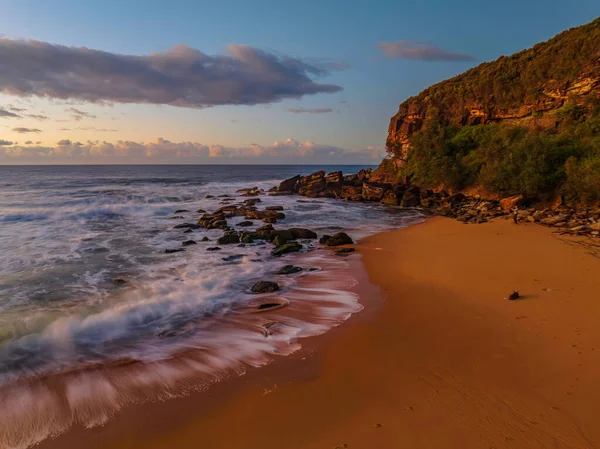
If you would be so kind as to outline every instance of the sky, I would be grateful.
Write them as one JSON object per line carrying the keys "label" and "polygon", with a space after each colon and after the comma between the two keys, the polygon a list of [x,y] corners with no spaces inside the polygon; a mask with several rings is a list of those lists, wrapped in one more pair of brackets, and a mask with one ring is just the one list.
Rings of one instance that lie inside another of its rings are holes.
{"label": "sky", "polygon": [[123,0],[0,0],[0,164],[173,163],[378,163],[384,155],[388,123],[402,101],[434,83],[456,75],[481,63],[525,49],[566,29],[592,21],[600,15],[599,0],[555,0],[510,0],[474,3],[460,0],[281,1]]}

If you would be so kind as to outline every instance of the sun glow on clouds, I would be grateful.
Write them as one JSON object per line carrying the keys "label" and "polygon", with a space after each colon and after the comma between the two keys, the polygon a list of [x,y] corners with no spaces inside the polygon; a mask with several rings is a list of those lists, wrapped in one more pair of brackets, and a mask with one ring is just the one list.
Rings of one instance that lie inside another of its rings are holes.
{"label": "sun glow on clouds", "polygon": [[109,164],[130,163],[144,164],[153,163],[253,163],[259,164],[280,163],[315,163],[376,164],[385,156],[385,150],[380,147],[370,147],[355,149],[345,149],[329,145],[318,144],[310,141],[302,143],[292,139],[276,142],[269,146],[254,144],[243,147],[229,147],[221,145],[208,145],[192,142],[173,142],[159,137],[155,142],[147,143],[124,141],[113,143],[102,141],[75,142],[65,139],[61,140],[54,146],[29,145],[25,146],[6,141],[0,141],[0,163],[31,163],[50,164],[67,163],[74,164],[97,163]]}

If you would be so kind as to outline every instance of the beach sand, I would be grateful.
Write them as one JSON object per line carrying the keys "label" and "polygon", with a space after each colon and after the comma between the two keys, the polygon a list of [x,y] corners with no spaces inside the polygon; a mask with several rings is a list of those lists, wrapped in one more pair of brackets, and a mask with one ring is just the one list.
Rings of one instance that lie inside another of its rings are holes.
{"label": "beach sand", "polygon": [[[205,392],[160,403],[144,404],[129,408],[102,428],[76,429],[38,446],[44,448],[135,448],[276,449],[287,448],[592,448],[600,446],[600,259],[591,254],[590,240],[563,239],[541,226],[499,220],[481,225],[465,225],[449,219],[433,218],[420,225],[372,236],[356,246],[363,256],[350,256],[360,278],[359,290],[365,310],[323,336],[302,340],[302,350],[262,368],[250,369],[244,376],[218,383]],[[505,298],[517,288],[523,299],[511,302]]]}

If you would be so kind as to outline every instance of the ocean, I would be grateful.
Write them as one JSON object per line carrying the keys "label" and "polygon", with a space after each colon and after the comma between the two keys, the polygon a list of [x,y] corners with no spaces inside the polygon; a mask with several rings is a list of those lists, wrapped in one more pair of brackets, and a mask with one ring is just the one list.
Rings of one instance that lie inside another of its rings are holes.
{"label": "ocean", "polygon": [[[304,252],[279,258],[271,256],[271,244],[222,245],[222,251],[206,251],[224,231],[199,229],[187,234],[173,225],[197,221],[200,209],[214,212],[227,194],[242,200],[236,190],[255,186],[267,190],[286,178],[322,169],[355,173],[363,166],[175,166],[0,166],[0,420],[0,447],[25,448],[78,424],[89,427],[103,424],[130,403],[146,400],[162,400],[210,387],[211,383],[242,374],[248,366],[260,366],[299,349],[302,337],[321,334],[361,310],[359,299],[351,290],[355,283],[346,258],[335,257],[316,242],[306,242]],[[405,226],[422,219],[418,211],[329,199],[262,195],[259,207],[282,205],[287,218],[276,223],[275,228],[306,227],[322,235],[344,230],[355,240],[395,227]],[[269,295],[248,294],[253,281],[276,280],[283,290]],[[291,276],[274,276],[279,267],[292,262],[306,269]],[[259,314],[261,300],[287,306]],[[164,250],[180,248],[182,241],[192,239],[199,243],[169,255]],[[235,217],[228,222],[233,228],[245,217]],[[114,279],[124,279],[123,285],[115,285]],[[256,220],[253,229],[264,224]]]}

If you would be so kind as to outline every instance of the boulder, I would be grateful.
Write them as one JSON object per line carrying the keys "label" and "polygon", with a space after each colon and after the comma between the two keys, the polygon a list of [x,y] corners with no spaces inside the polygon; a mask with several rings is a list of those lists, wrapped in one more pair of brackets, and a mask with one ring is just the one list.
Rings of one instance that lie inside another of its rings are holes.
{"label": "boulder", "polygon": [[237,226],[242,227],[248,227],[253,225],[254,223],[251,221],[243,221],[239,223],[238,222]]}
{"label": "boulder", "polygon": [[385,188],[381,186],[376,185],[367,183],[364,183],[362,187],[362,196],[365,201],[369,201],[378,202],[382,200],[385,192]]}
{"label": "boulder", "polygon": [[300,267],[292,265],[288,265],[281,267],[277,273],[277,274],[284,275],[294,274],[302,271],[304,270]]}
{"label": "boulder", "polygon": [[330,239],[331,239],[331,236],[329,235],[324,235],[320,238],[319,243],[324,244]]}
{"label": "boulder", "polygon": [[189,240],[182,242],[182,246],[186,246],[195,245],[197,244],[196,241],[192,240]]}
{"label": "boulder", "polygon": [[329,238],[325,241],[320,243],[323,243],[328,246],[339,246],[348,244],[352,244],[354,243],[352,239],[345,233],[343,232],[339,232]]}
{"label": "boulder", "polygon": [[386,191],[382,199],[381,198],[381,203],[387,205],[392,206],[396,206],[399,204],[398,197],[393,191],[389,190],[390,191]]}
{"label": "boulder", "polygon": [[271,231],[270,236],[270,238],[276,246],[280,246],[288,242],[288,241],[295,240],[294,234],[288,230],[280,230],[278,231]]}
{"label": "boulder", "polygon": [[236,231],[226,231],[222,236],[218,238],[217,242],[219,245],[228,244],[233,244],[240,243],[240,237],[238,232]]}
{"label": "boulder", "polygon": [[343,199],[349,201],[362,201],[363,199],[362,193],[363,187],[361,183],[359,186],[355,186],[343,185],[340,196]]}
{"label": "boulder", "polygon": [[319,197],[321,193],[325,191],[326,187],[325,175],[325,171],[321,170],[310,175],[304,177],[299,180],[298,185],[298,193],[301,195],[314,198]]}
{"label": "boulder", "polygon": [[299,252],[302,248],[302,245],[296,242],[290,242],[278,247],[273,250],[272,255],[275,256],[281,256],[287,253],[295,252]]}
{"label": "boulder", "polygon": [[278,291],[280,289],[279,285],[275,282],[269,281],[257,281],[251,288],[251,292],[254,293],[270,293]]}
{"label": "boulder", "polygon": [[298,187],[297,185],[299,181],[302,177],[299,175],[297,175],[293,177],[282,181],[277,189],[277,191],[282,192],[296,192],[298,191]]}
{"label": "boulder", "polygon": [[240,189],[235,192],[238,193],[242,196],[258,196],[263,191],[257,187],[252,187],[250,188]]}
{"label": "boulder", "polygon": [[505,212],[511,212],[515,208],[524,205],[524,199],[523,195],[517,195],[504,198],[499,201],[500,205]]}
{"label": "boulder", "polygon": [[415,207],[420,205],[420,191],[418,187],[414,186],[409,186],[404,193],[404,194],[400,203],[400,206],[405,207]]}
{"label": "boulder", "polygon": [[211,240],[208,238],[208,237],[204,236],[201,240],[203,242],[207,242]]}
{"label": "boulder", "polygon": [[290,228],[289,231],[293,236],[296,239],[315,239],[318,237],[316,233],[315,232],[308,229],[300,228]]}

